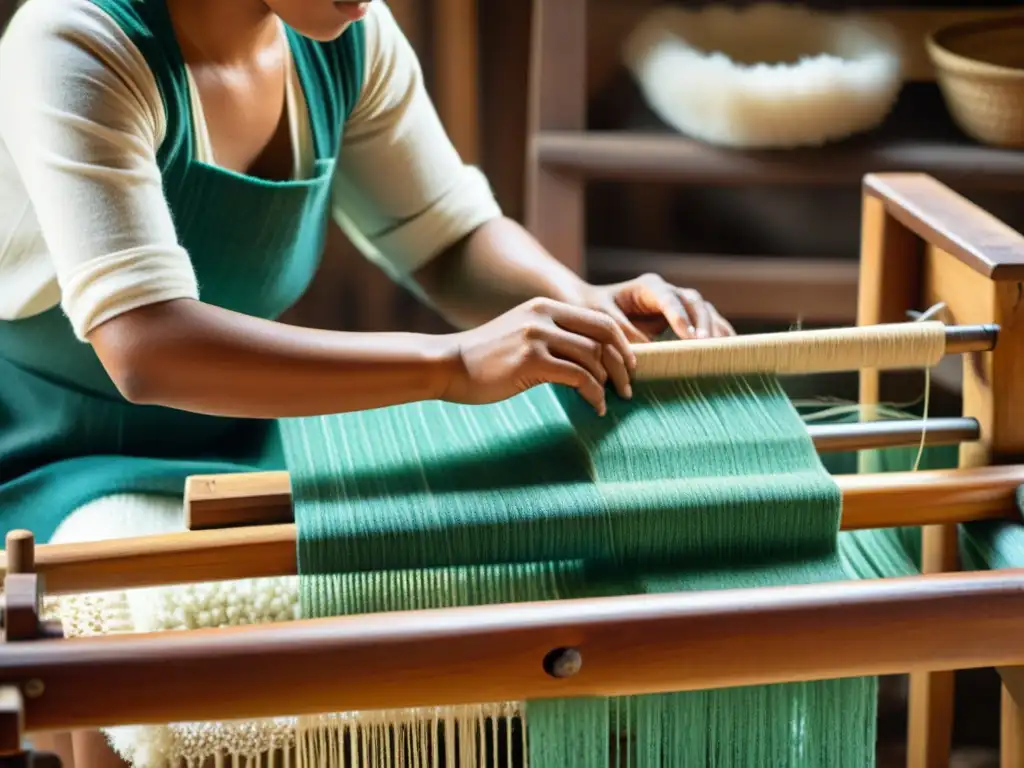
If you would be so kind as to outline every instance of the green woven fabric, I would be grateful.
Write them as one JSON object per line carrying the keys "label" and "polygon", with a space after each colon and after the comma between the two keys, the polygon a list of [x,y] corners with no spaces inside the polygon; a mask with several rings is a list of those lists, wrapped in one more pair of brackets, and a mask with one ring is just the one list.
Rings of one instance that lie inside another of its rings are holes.
{"label": "green woven fabric", "polygon": [[[611,401],[607,417],[599,419],[574,392],[541,386],[508,402],[484,407],[463,407],[433,402],[334,417],[289,421],[282,428],[293,482],[304,614],[315,616],[513,601],[821,582],[853,577],[837,548],[841,495],[816,453],[802,421],[776,380],[765,376],[662,383],[638,387],[633,402]],[[532,768],[592,768],[611,764],[643,768],[668,766],[862,768],[874,764],[875,680],[843,680],[615,699],[536,701],[525,705]],[[751,653],[756,653],[756,627],[751,627]]]}

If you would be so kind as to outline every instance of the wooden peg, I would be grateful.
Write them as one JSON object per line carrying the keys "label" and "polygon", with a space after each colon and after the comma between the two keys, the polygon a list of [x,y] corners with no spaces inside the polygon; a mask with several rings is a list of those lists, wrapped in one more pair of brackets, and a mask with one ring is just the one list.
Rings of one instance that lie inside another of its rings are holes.
{"label": "wooden peg", "polygon": [[33,573],[35,569],[35,557],[34,536],[30,531],[18,529],[7,532],[5,546],[7,557],[7,574],[22,574]]}

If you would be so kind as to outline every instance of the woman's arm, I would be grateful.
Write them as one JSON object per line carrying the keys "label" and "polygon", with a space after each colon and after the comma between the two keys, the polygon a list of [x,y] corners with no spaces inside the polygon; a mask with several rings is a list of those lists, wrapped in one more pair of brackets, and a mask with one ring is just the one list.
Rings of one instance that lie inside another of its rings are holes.
{"label": "woman's arm", "polygon": [[631,396],[629,377],[636,360],[622,331],[603,314],[553,302],[529,301],[476,329],[449,335],[386,333],[343,333],[306,329],[254,318],[187,299],[149,305],[119,316],[93,330],[89,337],[108,371],[126,398],[138,404],[154,404],[213,415],[258,418],[296,417],[362,410],[431,399],[480,404],[502,400],[539,384],[555,383],[573,387],[602,414],[605,410],[605,384],[610,382],[624,398]]}
{"label": "woman's arm", "polygon": [[442,397],[458,366],[458,346],[455,336],[390,333],[343,333],[309,329],[254,318],[192,300],[184,299],[144,306],[96,327],[88,337],[113,380],[127,399],[138,404],[156,404],[212,415],[258,418],[294,417],[361,410]]}
{"label": "woman's arm", "polygon": [[556,260],[520,225],[504,216],[486,222],[446,251],[429,261],[414,274],[413,278],[431,302],[445,318],[458,327],[472,327],[488,321],[510,308],[533,297],[544,297],[585,307],[592,288],[575,273]]}

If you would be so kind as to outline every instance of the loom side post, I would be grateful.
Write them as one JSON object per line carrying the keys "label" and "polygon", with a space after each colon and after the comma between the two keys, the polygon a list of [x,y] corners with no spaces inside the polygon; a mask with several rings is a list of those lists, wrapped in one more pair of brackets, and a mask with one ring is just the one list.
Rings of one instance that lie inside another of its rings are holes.
{"label": "loom side post", "polygon": [[[63,636],[58,623],[40,621],[40,586],[35,564],[35,541],[31,532],[19,529],[8,532],[5,538],[5,551],[7,555],[7,568],[3,578],[3,597],[2,602],[3,636],[0,646]],[[25,725],[25,700],[39,695],[44,691],[39,679],[32,678],[19,684],[0,684],[0,765],[15,768],[61,768],[62,762],[58,755],[26,748],[24,741]]]}
{"label": "loom side post", "polygon": [[[960,445],[959,466],[965,468],[1004,463],[1024,454],[1024,405],[1014,391],[1014,383],[1024,381],[1024,311],[1020,303],[1021,283],[1015,279],[1001,279],[978,272],[952,254],[933,244],[925,249],[923,293],[927,301],[944,300],[956,322],[977,317],[983,322],[1006,323],[1001,329],[999,342],[991,352],[965,355],[963,370],[963,414],[977,419],[981,427],[981,439],[970,445]],[[1003,768],[1020,768],[1024,747],[1024,695],[1020,688],[1020,676],[1003,674],[1003,683],[1000,760]],[[942,545],[951,549],[940,556],[953,563],[957,545],[956,528],[952,528]],[[1024,258],[1024,237],[1017,251]]]}
{"label": "loom side post", "polygon": [[[999,341],[994,350],[963,356],[963,416],[976,418],[981,426],[981,440],[960,446],[959,466],[965,468],[1002,463],[1024,456],[1024,399],[1014,398],[1013,383],[1024,380],[1024,327],[1021,323],[1021,294],[1024,275],[1024,236],[934,179],[922,174],[879,174],[865,178],[858,324],[895,322],[905,310],[945,303],[949,324],[999,324]],[[954,684],[952,671],[911,674],[908,768],[929,768],[948,765],[953,719]],[[1018,767],[1024,749],[1024,691],[1007,689],[1019,676],[1004,673],[1001,762],[1003,768]],[[925,526],[922,531],[922,571],[931,573],[956,570],[959,566],[957,526]],[[861,375],[861,402],[879,403],[879,372],[865,370]]]}
{"label": "loom side post", "polygon": [[[884,200],[872,193],[872,185],[866,180],[863,201],[857,324],[861,326],[900,321],[908,309],[921,309],[921,281],[923,242],[914,232],[888,212]],[[948,764],[953,720],[953,671],[912,673],[910,681],[907,767],[912,768],[934,768]],[[922,572],[929,573],[956,569],[956,526],[927,526],[922,529]],[[860,402],[866,406],[882,402],[880,372],[873,368],[860,371]]]}
{"label": "loom side post", "polygon": [[[970,446],[961,445],[959,463],[962,468],[1004,463],[1024,454],[1024,409],[1014,390],[1014,383],[1024,380],[1024,335],[1021,324],[1020,281],[1012,273],[1004,277],[998,269],[987,272],[978,269],[938,244],[928,244],[925,249],[923,295],[925,301],[945,301],[953,322],[1003,322],[998,345],[990,352],[964,356],[963,377],[963,414],[977,418],[982,430],[981,439]],[[1004,768],[1021,768],[1020,757],[1024,752],[1024,696],[1015,683],[1019,675],[1004,675],[1001,726],[1001,763]],[[1007,244],[1006,252],[1024,259],[1024,238],[1016,234],[1016,242]],[[954,530],[948,537],[949,553],[942,555],[952,561],[956,554],[957,537]],[[987,216],[964,210],[963,218]],[[996,225],[976,225],[979,230]]]}

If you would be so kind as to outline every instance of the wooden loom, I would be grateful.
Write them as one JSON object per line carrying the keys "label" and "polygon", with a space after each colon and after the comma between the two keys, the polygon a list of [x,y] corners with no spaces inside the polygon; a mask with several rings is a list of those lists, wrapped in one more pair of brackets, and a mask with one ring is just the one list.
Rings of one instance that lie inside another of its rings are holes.
{"label": "wooden loom", "polygon": [[[58,626],[40,620],[39,595],[291,574],[297,569],[289,480],[285,473],[195,477],[186,484],[189,532],[90,544],[34,545],[28,532],[10,532],[4,557],[4,642],[0,649],[0,758],[7,764],[43,764],[42,756],[22,751],[22,734],[132,724],[241,719],[347,711],[592,695],[622,695],[912,672],[911,765],[943,765],[951,730],[952,670],[996,666],[1004,679],[1003,766],[1024,765],[1024,674],[1024,569],[956,574],[956,523],[1017,516],[1014,494],[1024,482],[1024,466],[1005,463],[1024,451],[1024,423],[1011,384],[1024,376],[1024,325],[1017,317],[1024,276],[1024,238],[928,176],[883,174],[865,179],[859,325],[903,322],[906,312],[943,302],[949,316],[946,353],[963,355],[963,418],[929,422],[929,442],[962,443],[960,470],[836,477],[844,495],[843,529],[925,525],[923,576],[805,586],[578,600],[371,615],[220,629],[64,639]],[[853,450],[915,444],[921,439],[921,422],[893,422],[810,429],[819,450]],[[862,400],[878,402],[878,370],[861,371]],[[753,626],[759,653],[748,653]]]}

